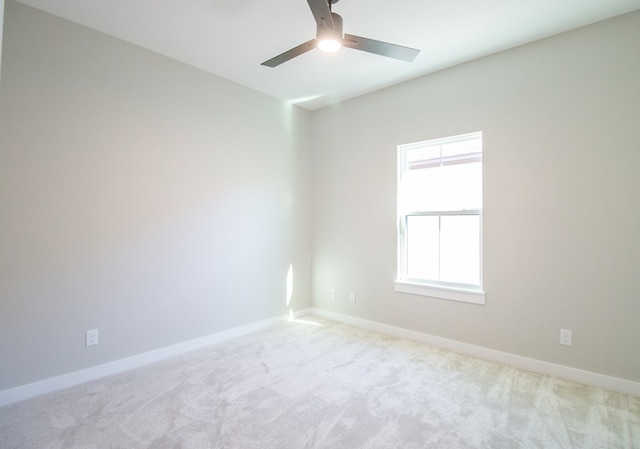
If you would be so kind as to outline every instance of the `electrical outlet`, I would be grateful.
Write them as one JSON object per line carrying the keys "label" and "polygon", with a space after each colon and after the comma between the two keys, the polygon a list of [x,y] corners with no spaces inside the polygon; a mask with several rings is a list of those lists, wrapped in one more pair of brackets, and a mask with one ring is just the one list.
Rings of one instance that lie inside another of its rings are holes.
{"label": "electrical outlet", "polygon": [[91,330],[87,330],[86,333],[86,345],[87,347],[95,345],[97,345],[99,340],[98,339],[98,329],[95,329]]}
{"label": "electrical outlet", "polygon": [[349,302],[353,304],[357,303],[356,302],[356,293],[354,292],[350,292],[349,297]]}
{"label": "electrical outlet", "polygon": [[330,296],[331,299],[334,300],[336,299],[336,290],[333,288],[331,288],[329,292]]}
{"label": "electrical outlet", "polygon": [[572,344],[572,330],[562,329],[560,331],[560,344],[562,345],[571,346]]}

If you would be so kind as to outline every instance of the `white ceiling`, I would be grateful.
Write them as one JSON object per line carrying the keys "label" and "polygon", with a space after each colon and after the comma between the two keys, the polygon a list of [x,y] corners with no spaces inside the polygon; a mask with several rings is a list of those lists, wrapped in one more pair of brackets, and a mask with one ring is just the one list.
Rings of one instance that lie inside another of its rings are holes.
{"label": "white ceiling", "polygon": [[346,33],[421,49],[421,53],[412,64],[345,48],[335,55],[313,50],[275,68],[260,66],[261,62],[315,37],[315,21],[305,0],[18,0],[23,3],[76,22],[311,110],[463,62],[631,11],[640,9],[640,0],[340,0],[332,9],[342,16]]}

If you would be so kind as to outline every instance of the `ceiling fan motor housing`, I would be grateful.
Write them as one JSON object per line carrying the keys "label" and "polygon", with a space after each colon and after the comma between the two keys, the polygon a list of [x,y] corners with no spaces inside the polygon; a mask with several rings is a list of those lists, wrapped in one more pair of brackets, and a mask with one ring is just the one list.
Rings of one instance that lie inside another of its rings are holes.
{"label": "ceiling fan motor housing", "polygon": [[331,12],[333,26],[325,21],[318,22],[317,27],[316,39],[319,41],[329,39],[331,40],[342,41],[343,37],[343,20],[341,16],[336,13]]}

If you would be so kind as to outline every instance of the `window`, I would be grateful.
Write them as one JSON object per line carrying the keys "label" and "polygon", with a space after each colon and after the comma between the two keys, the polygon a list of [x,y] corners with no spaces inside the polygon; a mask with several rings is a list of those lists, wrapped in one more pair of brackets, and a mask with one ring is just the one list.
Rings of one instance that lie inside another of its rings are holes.
{"label": "window", "polygon": [[395,290],[402,292],[484,304],[484,293],[482,289],[482,134],[478,132],[464,135],[398,146],[398,271]]}

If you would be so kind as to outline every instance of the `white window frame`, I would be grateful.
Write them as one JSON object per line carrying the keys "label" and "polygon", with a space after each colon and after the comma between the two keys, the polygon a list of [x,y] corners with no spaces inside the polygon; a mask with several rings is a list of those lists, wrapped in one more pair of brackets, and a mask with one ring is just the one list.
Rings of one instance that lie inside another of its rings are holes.
{"label": "white window frame", "polygon": [[[483,289],[483,275],[482,270],[483,262],[482,235],[482,209],[440,212],[436,211],[411,211],[401,210],[400,203],[400,189],[402,178],[406,165],[406,154],[409,150],[424,146],[433,146],[473,139],[482,138],[482,132],[476,132],[462,135],[402,145],[398,145],[397,176],[398,187],[397,236],[398,247],[397,252],[397,276],[395,282],[395,291],[405,293],[432,297],[477,304],[485,305],[485,293]],[[480,260],[479,286],[474,286],[411,278],[408,277],[406,264],[407,256],[406,225],[409,216],[443,216],[445,215],[478,215],[480,224],[479,254]]]}

